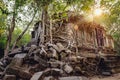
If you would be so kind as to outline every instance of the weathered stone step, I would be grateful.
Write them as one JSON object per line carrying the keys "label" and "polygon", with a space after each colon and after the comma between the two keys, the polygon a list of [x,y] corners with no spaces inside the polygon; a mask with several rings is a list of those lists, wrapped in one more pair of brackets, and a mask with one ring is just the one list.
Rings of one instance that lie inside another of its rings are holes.
{"label": "weathered stone step", "polygon": [[111,72],[114,73],[120,73],[120,67],[118,68],[111,69]]}
{"label": "weathered stone step", "polygon": [[117,62],[117,60],[115,59],[113,60],[105,60],[106,63]]}
{"label": "weathered stone step", "polygon": [[110,68],[120,68],[120,65],[110,65],[112,66],[107,66]]}

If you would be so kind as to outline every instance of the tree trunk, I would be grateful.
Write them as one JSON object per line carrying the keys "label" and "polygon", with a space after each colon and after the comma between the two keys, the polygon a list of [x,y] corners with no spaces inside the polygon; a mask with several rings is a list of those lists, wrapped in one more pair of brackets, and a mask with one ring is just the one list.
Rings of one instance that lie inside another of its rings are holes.
{"label": "tree trunk", "polygon": [[28,24],[26,28],[24,30],[18,37],[14,43],[11,51],[13,51],[16,45],[23,36],[28,29],[31,24],[33,21],[37,11],[35,11],[35,12],[32,19]]}
{"label": "tree trunk", "polygon": [[50,40],[52,44],[52,39],[53,41],[52,37],[53,39],[52,34],[52,18],[50,21]]}
{"label": "tree trunk", "polygon": [[8,55],[10,43],[9,45],[9,38],[6,42],[6,47],[4,51],[4,57],[6,57]]}
{"label": "tree trunk", "polygon": [[6,47],[4,53],[4,57],[6,57],[7,56],[9,51],[12,38],[12,34],[14,30],[15,26],[15,13],[14,11],[13,16],[11,24],[11,26],[12,27],[8,28],[8,32],[9,32],[7,36]]}
{"label": "tree trunk", "polygon": [[44,44],[45,40],[46,30],[47,18],[48,14],[47,16],[47,10],[44,8],[43,7],[42,14],[42,18],[41,16],[42,24],[41,31],[42,29],[39,39],[40,37],[40,40],[39,45]]}
{"label": "tree trunk", "polygon": [[43,45],[44,41],[45,29],[45,11],[43,9],[42,14],[42,32],[40,41],[40,45],[42,43]]}

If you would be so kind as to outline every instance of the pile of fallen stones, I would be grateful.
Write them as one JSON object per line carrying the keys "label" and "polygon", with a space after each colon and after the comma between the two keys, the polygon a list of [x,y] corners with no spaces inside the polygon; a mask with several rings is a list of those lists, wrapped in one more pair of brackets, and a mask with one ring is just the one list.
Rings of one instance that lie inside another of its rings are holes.
{"label": "pile of fallen stones", "polygon": [[[69,80],[67,79],[74,80],[86,80],[86,78],[85,77],[81,77],[81,75],[90,75],[98,73],[98,67],[99,65],[95,62],[94,61],[92,62],[96,64],[94,64],[88,63],[86,58],[79,56],[75,55],[74,49],[73,51],[72,51],[64,46],[60,43],[53,44],[49,43],[46,43],[46,44],[38,46],[34,45],[28,46],[22,46],[21,48],[17,48],[10,52],[8,56],[1,59],[0,62],[0,78],[3,80]],[[99,61],[99,58],[97,57],[96,61]],[[72,76],[71,78],[69,77]]]}

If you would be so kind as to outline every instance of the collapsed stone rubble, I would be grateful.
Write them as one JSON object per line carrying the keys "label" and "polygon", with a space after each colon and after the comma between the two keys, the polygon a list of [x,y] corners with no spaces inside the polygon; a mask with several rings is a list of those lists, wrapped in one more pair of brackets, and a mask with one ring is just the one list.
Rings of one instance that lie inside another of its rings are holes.
{"label": "collapsed stone rubble", "polygon": [[[74,52],[70,50],[65,47],[60,43],[53,44],[49,43],[45,43],[47,44],[39,46],[33,45],[32,45],[28,47],[24,47],[24,50],[21,48],[16,49],[10,53],[9,53],[8,57],[1,59],[0,64],[0,69],[1,73],[0,75],[1,79],[8,80],[44,80],[49,80],[53,78],[57,79],[60,77],[61,77],[60,80],[68,80],[69,76],[76,76],[80,77],[81,75],[92,76],[90,75],[100,74],[100,58],[98,57],[92,59],[92,58],[87,60],[87,58],[79,56],[76,56]],[[110,72],[106,73],[103,71],[104,74],[106,74],[110,75]],[[64,77],[68,77],[68,78],[65,79]],[[46,77],[49,76],[49,79]],[[72,78],[76,78],[78,77],[74,77]],[[83,79],[79,79],[77,80],[81,80]],[[73,80],[75,79],[70,79]]]}

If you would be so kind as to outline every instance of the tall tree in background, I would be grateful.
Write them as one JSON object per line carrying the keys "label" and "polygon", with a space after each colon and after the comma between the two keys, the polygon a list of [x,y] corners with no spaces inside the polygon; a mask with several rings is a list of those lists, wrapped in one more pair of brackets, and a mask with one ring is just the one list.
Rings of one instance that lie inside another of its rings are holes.
{"label": "tall tree in background", "polygon": [[4,3],[2,2],[4,1],[0,1],[0,38],[2,34],[5,30],[6,28],[6,22],[7,16],[8,12],[7,14],[7,9]]}
{"label": "tall tree in background", "polygon": [[18,12],[17,9],[21,6],[23,5],[22,1],[18,0],[13,1],[14,4],[12,9],[14,10],[11,12],[11,14],[12,16],[10,24],[8,26],[7,38],[5,51],[4,52],[4,56],[7,56],[9,51],[12,38],[12,34],[15,28],[16,21],[16,17]]}
{"label": "tall tree in background", "polygon": [[7,16],[8,12],[7,14],[7,9],[3,1],[1,0],[0,3],[0,52],[3,53],[6,41],[6,36],[4,32],[5,32],[6,28],[6,22]]}
{"label": "tall tree in background", "polygon": [[20,32],[20,34],[17,38],[13,44],[12,48],[12,52],[13,51],[16,45],[23,36],[28,29],[32,23],[34,19],[37,12],[37,10],[35,6],[31,6],[34,7],[35,11],[34,9],[34,13],[33,16],[30,22],[29,21],[26,27],[22,32],[21,34]]}
{"label": "tall tree in background", "polygon": [[[25,11],[23,9],[24,5],[29,5],[27,4],[33,1],[29,0],[10,0],[5,3],[6,4],[9,6],[9,5],[7,4],[12,3],[12,6],[10,6],[11,10],[10,8],[11,11],[9,11],[8,19],[9,17],[8,22],[10,24],[6,25],[8,26],[7,29],[8,27],[7,32],[7,36],[6,47],[4,52],[4,56],[7,56],[10,49],[11,43],[13,39],[12,40],[14,29],[16,28],[16,24],[18,27],[19,23],[17,23],[21,21],[21,17],[20,19],[19,16],[21,14],[18,14]],[[32,14],[33,17],[30,22],[27,22],[27,27],[23,30],[22,34],[21,32],[20,34],[15,41],[13,45],[12,50],[13,50],[18,42],[22,37],[29,27],[33,21],[36,13],[36,11],[34,12],[33,10],[34,16]],[[24,23],[23,21],[22,25]],[[12,14],[12,18],[11,16]],[[12,22],[9,22],[10,21]]]}
{"label": "tall tree in background", "polygon": [[108,1],[104,0],[101,0],[101,6],[104,7],[105,7],[105,8],[107,12],[107,13],[104,14],[104,19],[103,17],[104,21],[103,21],[106,26],[108,33],[112,35],[115,41],[115,47],[120,54],[120,48],[119,50],[120,44],[120,0],[106,0]]}

